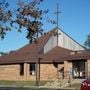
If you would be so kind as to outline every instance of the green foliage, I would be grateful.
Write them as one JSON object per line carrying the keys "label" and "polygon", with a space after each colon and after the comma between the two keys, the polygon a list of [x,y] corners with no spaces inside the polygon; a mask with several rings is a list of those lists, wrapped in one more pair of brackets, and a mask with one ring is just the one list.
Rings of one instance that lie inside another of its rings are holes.
{"label": "green foliage", "polygon": [[0,55],[3,56],[8,54],[9,53],[0,52]]}
{"label": "green foliage", "polygon": [[86,41],[84,42],[84,46],[88,49],[90,49],[90,35],[87,35]]}

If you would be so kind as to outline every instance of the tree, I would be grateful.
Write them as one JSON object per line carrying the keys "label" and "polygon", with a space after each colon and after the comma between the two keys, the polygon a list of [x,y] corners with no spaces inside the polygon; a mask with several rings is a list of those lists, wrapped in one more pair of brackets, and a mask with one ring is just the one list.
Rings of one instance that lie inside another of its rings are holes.
{"label": "tree", "polygon": [[0,56],[3,56],[8,54],[9,53],[0,52]]}
{"label": "tree", "polygon": [[10,30],[11,30],[9,26],[8,25],[8,24],[11,20],[12,14],[9,8],[8,9],[9,4],[10,3],[8,3],[4,0],[0,0],[0,37],[3,39],[6,34],[7,31]]}
{"label": "tree", "polygon": [[[42,30],[43,22],[42,24],[43,15],[48,13],[49,10],[40,10],[40,8],[38,7],[41,3],[42,2],[44,1],[42,0],[32,0],[32,2],[27,3],[23,1],[25,0],[19,0],[16,7],[18,7],[14,10],[11,10],[9,7],[9,2],[8,2],[5,0],[1,0],[0,3],[0,37],[3,39],[5,36],[7,31],[12,30],[12,27],[17,29],[19,31],[17,32],[22,32],[23,28],[27,30],[27,34],[26,38],[28,38],[31,44],[32,42],[33,41],[37,39],[37,35],[42,35],[43,29]],[[55,21],[54,20],[50,20],[47,16],[47,21],[53,24],[55,24]]]}
{"label": "tree", "polygon": [[88,49],[90,49],[90,35],[87,35],[86,41],[84,42],[84,46]]}
{"label": "tree", "polygon": [[42,23],[41,24],[42,12],[43,14],[42,10],[41,10],[36,6],[38,5],[43,1],[41,0],[33,0],[33,1],[29,3],[25,3],[24,1],[19,0],[18,4],[17,2],[18,7],[17,9],[12,11],[9,7],[9,2],[7,2],[4,0],[5,1],[5,2],[2,0],[1,0],[0,5],[0,35],[2,39],[3,39],[5,35],[8,30],[11,30],[11,27],[15,27],[13,26],[17,24],[16,30],[17,29],[20,33],[22,30],[24,26],[28,32],[26,37],[30,40],[31,43],[32,41],[32,40],[36,38],[36,34],[37,32],[41,34],[42,34],[42,31],[44,30],[41,29]]}

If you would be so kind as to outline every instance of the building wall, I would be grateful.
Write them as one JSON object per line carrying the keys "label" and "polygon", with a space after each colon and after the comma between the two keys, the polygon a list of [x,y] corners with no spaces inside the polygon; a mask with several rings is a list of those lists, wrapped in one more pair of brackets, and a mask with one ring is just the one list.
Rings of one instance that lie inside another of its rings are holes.
{"label": "building wall", "polygon": [[57,77],[57,68],[52,64],[41,64],[40,67],[40,79],[43,80],[55,80]]}
{"label": "building wall", "polygon": [[64,77],[68,79],[71,78],[72,78],[72,62],[64,61]]}
{"label": "building wall", "polygon": [[[54,81],[57,77],[57,68],[52,64],[40,64],[40,80],[53,80],[54,78]],[[24,66],[24,80],[28,80],[35,81],[36,79],[36,75],[30,75],[29,66],[30,64],[29,63],[25,63]]]}
{"label": "building wall", "polygon": [[46,44],[45,43],[44,49],[44,53],[48,52],[49,51],[55,47],[57,46],[57,36],[52,35]]}
{"label": "building wall", "polygon": [[34,75],[30,75],[29,66],[30,68],[29,64],[30,65],[29,63],[24,63],[24,80],[28,80],[29,82],[29,80],[34,81],[36,80],[36,76]]}
{"label": "building wall", "polygon": [[88,69],[87,67],[88,71],[88,78],[90,78],[90,58],[89,60],[88,58],[87,63]]}
{"label": "building wall", "polygon": [[66,73],[70,73],[70,72],[72,68],[72,62],[64,61],[64,70]]}
{"label": "building wall", "polygon": [[[0,80],[28,80],[35,81],[36,80],[36,76],[34,75],[30,75],[29,66],[31,64],[27,63],[24,63],[24,75],[20,75],[20,65],[19,64],[11,65],[0,65]],[[53,79],[57,78],[57,68],[52,64],[41,64],[40,67],[40,79],[42,80],[46,80]]]}
{"label": "building wall", "polygon": [[58,64],[58,77],[59,79],[64,78],[64,63],[62,64]]}
{"label": "building wall", "polygon": [[[68,49],[76,51],[79,50],[84,50],[84,47],[82,46],[77,42],[73,39],[67,34],[61,30],[59,28],[58,31],[58,38],[57,35],[52,34],[52,35],[45,45],[44,48],[44,53],[48,52],[49,51],[55,47],[58,46]],[[57,31],[57,30],[56,29],[56,31]]]}
{"label": "building wall", "polygon": [[20,80],[18,81],[23,80],[35,80],[35,76],[31,76],[29,73],[29,64],[25,63],[24,64],[24,75],[20,75],[20,64],[6,65],[0,65],[0,80]]}
{"label": "building wall", "polygon": [[76,51],[77,50],[84,50],[84,48],[78,43],[68,35],[64,32],[62,30],[58,30],[59,37],[58,38],[58,46],[62,46],[61,47],[65,48]]}
{"label": "building wall", "polygon": [[19,74],[19,65],[0,65],[0,80],[16,80],[20,79]]}
{"label": "building wall", "polygon": [[[66,73],[67,75],[68,73],[68,77],[67,78],[69,78],[69,75],[72,76],[71,74],[73,73],[71,73],[72,67],[72,62],[64,61],[64,63],[62,64],[58,64],[58,67],[56,67],[52,64],[40,64],[40,80],[54,80],[58,78],[58,77],[63,78],[63,74],[64,74],[64,78],[66,78]],[[36,80],[36,76],[34,75],[30,75],[29,66],[30,68],[29,64],[30,65],[29,63],[24,63],[24,75],[20,75],[20,65],[19,64],[7,65],[0,65],[0,80],[28,80],[35,81]],[[90,59],[86,61],[88,62],[87,63],[88,69],[87,69],[89,73],[88,76],[90,76]],[[64,73],[63,73],[59,71],[63,68],[64,69]]]}

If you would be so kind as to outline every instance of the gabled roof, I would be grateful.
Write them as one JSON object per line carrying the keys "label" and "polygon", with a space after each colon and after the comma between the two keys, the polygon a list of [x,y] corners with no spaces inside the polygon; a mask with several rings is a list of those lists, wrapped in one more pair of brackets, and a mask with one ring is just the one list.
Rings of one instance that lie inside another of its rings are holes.
{"label": "gabled roof", "polygon": [[43,63],[48,62],[54,62],[58,63],[66,61],[70,61],[79,60],[85,60],[90,59],[90,51],[86,50],[76,51],[74,51],[67,49],[57,46],[56,47],[47,53],[43,55],[43,58],[41,62],[45,62]]}
{"label": "gabled roof", "polygon": [[83,51],[77,51],[73,54],[71,56],[71,54],[63,57],[63,60],[68,59],[66,60],[70,61],[74,60],[72,61],[77,60],[85,60],[90,59],[90,51],[86,50],[81,50]]}
{"label": "gabled roof", "polygon": [[64,62],[64,60],[59,58],[63,58],[61,57],[64,56],[70,55],[71,50],[66,49],[58,46],[57,46],[54,48],[53,49],[42,56],[43,60],[42,58],[41,62],[57,62],[58,59],[60,63],[61,62]]}
{"label": "gabled roof", "polygon": [[85,49],[86,49],[84,46],[79,43],[68,34],[65,32],[60,28],[59,28],[61,32],[62,32],[72,40],[79,45]]}
{"label": "gabled roof", "polygon": [[[54,29],[55,31],[56,29],[55,27],[53,30],[44,35],[39,38],[38,39],[38,44],[34,44],[36,43],[34,41],[32,44],[28,44],[25,46],[19,49],[18,50],[11,53],[7,55],[3,56],[0,57],[0,64],[14,64],[18,63],[31,62],[36,62],[38,56],[38,58],[43,58],[39,61],[42,63],[46,63],[59,62],[64,62],[64,60],[75,60],[82,59],[86,59],[90,58],[90,52],[88,51],[80,51],[83,53],[79,53],[71,55],[71,52],[75,52],[76,51],[67,50],[69,49],[62,48],[58,46],[57,46],[51,50],[44,54],[43,52],[43,48],[44,46],[47,42],[53,33]],[[37,56],[37,47],[38,49],[39,54]]]}
{"label": "gabled roof", "polygon": [[[7,55],[3,56],[0,57],[0,64],[4,64],[13,63],[19,63],[31,61],[29,62],[36,62],[33,60],[36,60],[35,57],[37,53],[37,43],[36,45],[34,41],[32,44],[28,44],[25,46],[19,49],[18,50],[11,53]],[[44,46],[51,36],[54,29],[55,30],[57,29],[55,28],[51,31],[44,35],[38,38],[38,49],[39,53],[43,53],[43,48]]]}

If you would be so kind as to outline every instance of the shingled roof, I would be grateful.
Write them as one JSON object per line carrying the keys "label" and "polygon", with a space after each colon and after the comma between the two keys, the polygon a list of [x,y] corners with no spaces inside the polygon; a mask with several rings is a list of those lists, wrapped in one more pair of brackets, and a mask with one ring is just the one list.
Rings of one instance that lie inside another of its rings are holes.
{"label": "shingled roof", "polygon": [[43,58],[41,62],[45,62],[43,63],[48,62],[57,62],[58,63],[63,62],[67,60],[68,61],[81,60],[85,60],[90,59],[90,51],[87,50],[75,51],[70,50],[57,46],[56,47],[47,53],[43,55]]}
{"label": "shingled roof", "polygon": [[74,53],[63,57],[63,60],[67,59],[68,61],[72,60],[70,61],[75,60],[85,60],[90,59],[90,51],[88,50],[84,50],[80,51],[74,51],[70,53]]}
{"label": "shingled roof", "polygon": [[[21,48],[16,51],[13,52],[9,54],[4,56],[0,56],[0,64],[4,64],[17,63],[30,62],[35,62],[36,58],[35,57],[37,53],[36,48],[37,50],[37,43],[36,45],[34,41],[32,44],[28,44],[25,46]],[[57,30],[56,29],[55,27],[54,29],[44,35],[42,35],[42,36],[38,38],[38,49],[39,53],[43,53],[43,48],[46,43],[49,39],[52,34],[53,30]]]}
{"label": "shingled roof", "polygon": [[48,62],[57,62],[59,59],[59,62],[64,62],[64,60],[59,58],[63,58],[61,57],[64,56],[70,55],[71,50],[66,49],[58,46],[57,46],[54,48],[53,49],[42,56],[43,60],[42,58],[41,62],[45,62],[43,63]]}
{"label": "shingled roof", "polygon": [[[85,59],[89,59],[90,57],[90,51],[85,50],[81,51],[74,51],[70,50],[57,46],[51,50],[44,54],[43,52],[43,48],[44,46],[47,42],[53,33],[54,29],[55,31],[56,29],[55,27],[53,30],[44,35],[39,38],[38,39],[38,50],[39,54],[37,55],[37,43],[36,45],[34,41],[32,44],[28,44],[25,46],[19,49],[18,50],[11,53],[7,55],[3,56],[0,57],[0,64],[14,64],[28,62],[28,63],[32,62],[36,62],[37,58],[36,56],[38,56],[38,58],[41,58],[40,62],[42,63],[46,63],[59,62],[64,62],[64,60],[74,60]],[[75,52],[74,53],[74,54],[71,53]]]}

